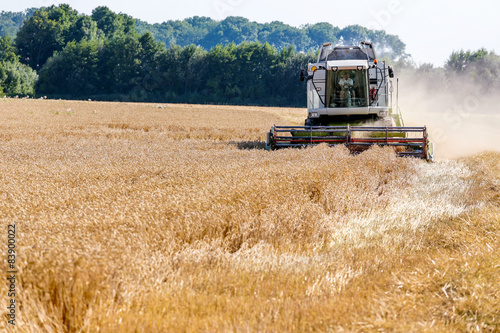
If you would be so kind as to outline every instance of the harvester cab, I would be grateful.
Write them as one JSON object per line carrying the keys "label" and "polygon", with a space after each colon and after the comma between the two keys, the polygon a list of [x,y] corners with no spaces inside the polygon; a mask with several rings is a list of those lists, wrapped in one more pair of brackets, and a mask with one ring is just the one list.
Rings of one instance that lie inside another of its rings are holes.
{"label": "harvester cab", "polygon": [[307,79],[307,94],[308,116],[305,125],[336,125],[348,122],[352,125],[358,124],[375,123],[390,126],[401,126],[401,118],[398,113],[392,114],[391,110],[392,98],[392,78],[394,73],[391,67],[385,65],[385,62],[378,63],[371,43],[364,42],[359,46],[347,47],[343,46],[333,47],[331,43],[323,44],[319,53],[317,62],[308,65],[307,76],[302,72],[301,79]]}
{"label": "harvester cab", "polygon": [[271,149],[285,147],[308,146],[323,143],[327,143],[331,145],[344,144],[353,152],[359,152],[374,144],[394,146],[398,155],[408,155],[433,160],[432,144],[428,140],[426,127],[405,127],[398,105],[393,106],[393,84],[394,72],[392,67],[378,61],[372,43],[362,41],[359,46],[333,46],[331,42],[321,45],[317,61],[308,65],[307,71],[301,70],[300,81],[307,81],[307,117],[304,126],[274,126],[268,134],[266,148]]}

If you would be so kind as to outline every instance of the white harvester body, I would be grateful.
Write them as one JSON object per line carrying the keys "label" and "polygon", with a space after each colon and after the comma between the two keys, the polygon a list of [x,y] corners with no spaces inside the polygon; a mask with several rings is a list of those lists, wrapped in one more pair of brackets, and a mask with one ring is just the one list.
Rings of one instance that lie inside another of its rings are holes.
{"label": "white harvester body", "polygon": [[433,161],[433,145],[428,139],[426,127],[404,127],[397,100],[394,106],[393,95],[394,89],[392,80],[394,76],[394,70],[384,62],[377,61],[372,43],[363,42],[358,46],[333,46],[331,42],[322,45],[316,62],[308,64],[307,70],[302,70],[300,74],[301,81],[307,80],[307,117],[304,126],[273,126],[267,136],[266,149],[270,150],[279,148],[311,146],[324,143],[331,145],[343,144],[353,152],[360,152],[373,145],[392,146],[399,156],[413,156]]}

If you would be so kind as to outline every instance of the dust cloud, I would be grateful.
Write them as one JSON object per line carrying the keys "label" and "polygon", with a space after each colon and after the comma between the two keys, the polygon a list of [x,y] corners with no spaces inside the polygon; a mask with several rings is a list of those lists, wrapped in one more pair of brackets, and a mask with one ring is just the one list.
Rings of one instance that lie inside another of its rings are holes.
{"label": "dust cloud", "polygon": [[440,79],[403,77],[399,81],[399,103],[406,126],[427,126],[430,138],[434,145],[435,159],[448,159],[467,156],[485,151],[500,151],[500,91],[480,87],[459,78],[444,83]]}

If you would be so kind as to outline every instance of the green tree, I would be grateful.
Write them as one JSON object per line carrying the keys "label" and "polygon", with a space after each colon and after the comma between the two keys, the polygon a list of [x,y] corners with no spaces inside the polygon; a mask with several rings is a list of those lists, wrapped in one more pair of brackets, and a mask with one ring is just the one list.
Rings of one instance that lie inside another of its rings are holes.
{"label": "green tree", "polygon": [[334,44],[338,42],[338,34],[340,33],[340,29],[331,25],[330,23],[322,22],[323,23],[318,23],[311,25],[306,25],[305,28],[307,35],[311,41],[311,48],[316,48],[323,43],[330,42]]}
{"label": "green tree", "polygon": [[72,96],[76,97],[93,95],[100,92],[100,78],[97,70],[99,59],[99,52],[102,47],[102,43],[95,40],[84,40],[77,42],[73,41],[67,44],[62,51],[56,52],[47,62],[40,72],[40,77],[37,83],[37,91],[41,94],[46,94]]}
{"label": "green tree", "polygon": [[22,24],[25,18],[24,13],[20,12],[10,12],[2,11],[0,14],[0,36],[8,35],[11,36],[15,36],[15,35]]}
{"label": "green tree", "polygon": [[41,68],[53,53],[62,49],[66,43],[67,39],[66,36],[77,19],[78,13],[67,5],[64,4],[57,7],[53,6],[38,10],[26,21],[17,33],[16,42],[16,46],[22,62],[37,70]]}
{"label": "green tree", "polygon": [[385,31],[369,31],[369,40],[374,41],[375,46],[377,51],[377,57],[382,58],[387,58],[392,60],[390,61],[400,62],[404,63],[410,61],[410,55],[405,52],[406,44],[401,41],[397,36],[391,35],[386,34]]}
{"label": "green tree", "polygon": [[276,48],[280,48],[286,46],[292,45],[301,50],[308,48],[310,44],[310,40],[305,30],[296,28],[283,23],[279,21],[274,21],[265,25],[259,34],[259,41],[268,43]]}
{"label": "green tree", "polygon": [[36,72],[27,66],[23,65],[19,62],[19,58],[15,52],[14,44],[11,38],[7,35],[6,35],[0,39],[0,93],[10,95],[34,95],[34,85],[37,79]]}
{"label": "green tree", "polygon": [[95,40],[104,37],[103,32],[98,29],[97,24],[90,16],[81,15],[75,22],[71,27],[67,33],[66,42],[74,41],[78,42],[84,40]]}
{"label": "green tree", "polygon": [[[179,56],[179,63],[177,64],[179,67],[179,86],[183,88],[183,94],[188,95],[192,95],[193,93],[201,90],[204,75],[205,67],[203,64],[206,58],[206,52],[202,48],[198,47],[193,44],[188,46],[183,49]],[[188,100],[188,102],[196,102],[193,100]]]}
{"label": "green tree", "polygon": [[220,44],[210,50],[207,55],[206,61],[208,70],[206,76],[206,82],[207,94],[211,95],[210,99],[215,100],[224,96],[224,102],[228,94],[234,95],[235,78],[238,74],[235,64],[236,56],[236,45],[232,42],[231,44],[224,46]]}
{"label": "green tree", "polygon": [[99,70],[103,83],[103,91],[110,93],[127,94],[134,88],[141,88],[141,57],[142,47],[136,35],[120,35],[107,41],[104,44],[102,55],[99,60]]}
{"label": "green tree", "polygon": [[118,37],[118,35],[122,35],[135,34],[135,20],[128,15],[124,14],[117,14],[111,11],[107,6],[101,6],[94,9],[92,13],[92,19],[97,23],[97,27],[104,33],[106,37],[111,38]]}
{"label": "green tree", "polygon": [[31,8],[21,12],[10,12],[2,11],[0,14],[0,37],[3,37],[4,35],[8,35],[12,37],[16,36],[17,32],[23,24],[23,23],[27,18],[31,17],[36,10],[36,8]]}
{"label": "green tree", "polygon": [[260,99],[266,94],[266,83],[272,76],[272,69],[277,57],[277,51],[268,43],[262,44],[258,42],[252,43],[243,43],[238,46],[236,50],[236,60],[238,65],[237,78],[237,86],[241,92],[242,102],[251,103]]}
{"label": "green tree", "polygon": [[34,89],[35,83],[38,77],[35,71],[31,69],[31,68],[16,61],[17,62],[12,62],[0,63],[0,84],[1,89],[3,93],[11,96],[18,95],[24,96],[29,95],[34,95],[35,91]]}
{"label": "green tree", "polygon": [[256,25],[251,23],[248,19],[241,17],[228,17],[222,21],[205,36],[200,42],[207,50],[219,44],[228,44],[232,42],[239,44],[245,41],[255,41],[257,38],[257,30]]}
{"label": "green tree", "polygon": [[450,82],[457,78],[464,84],[460,85],[466,89],[470,89],[470,85],[464,83],[471,81],[477,84],[476,89],[483,90],[485,89],[490,90],[500,85],[500,57],[493,52],[490,52],[483,48],[480,49],[476,51],[467,50],[469,51],[454,51],[447,60],[444,67],[446,76]]}
{"label": "green tree", "polygon": [[351,25],[346,27],[339,31],[339,40],[341,37],[345,45],[357,45],[362,41],[368,40],[368,33],[367,29],[359,25]]}
{"label": "green tree", "polygon": [[151,33],[147,32],[138,39],[141,46],[141,50],[139,55],[140,59],[140,76],[142,79],[141,86],[144,91],[151,92],[158,92],[163,82],[163,77],[159,69],[161,56],[166,52],[165,48],[163,44],[156,41]]}
{"label": "green tree", "polygon": [[474,52],[470,50],[466,51],[463,50],[459,51],[454,51],[447,60],[445,65],[445,69],[449,72],[459,73],[467,71],[473,64],[489,56],[490,54],[486,49],[482,48]]}
{"label": "green tree", "polygon": [[0,62],[15,62],[19,60],[19,56],[15,53],[16,49],[12,39],[8,35],[4,35],[0,40]]}
{"label": "green tree", "polygon": [[179,64],[180,54],[182,51],[182,47],[173,43],[164,53],[159,56],[158,63],[159,72],[163,80],[163,83],[160,89],[164,94],[170,98],[175,99],[179,93],[179,84],[177,84],[178,77],[180,74]]}

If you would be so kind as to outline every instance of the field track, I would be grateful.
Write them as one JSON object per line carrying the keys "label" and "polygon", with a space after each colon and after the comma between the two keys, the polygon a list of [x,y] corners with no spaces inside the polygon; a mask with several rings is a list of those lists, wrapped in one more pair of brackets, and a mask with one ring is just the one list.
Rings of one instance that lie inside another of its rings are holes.
{"label": "field track", "polygon": [[396,158],[391,150],[376,147],[353,157],[343,147],[285,150],[269,152],[262,149],[265,132],[274,124],[302,124],[305,109],[159,104],[109,103],[82,101],[0,99],[0,248],[2,273],[7,271],[7,225],[15,223],[17,232],[16,330],[6,323],[8,284],[0,284],[0,329],[15,332],[336,332],[347,331],[372,332],[499,332],[500,324],[500,153],[489,151],[430,164],[420,160]]}

